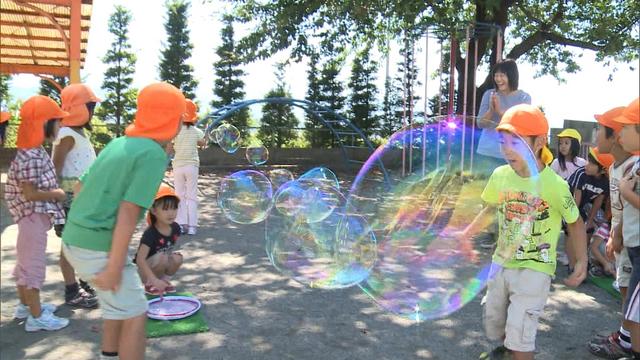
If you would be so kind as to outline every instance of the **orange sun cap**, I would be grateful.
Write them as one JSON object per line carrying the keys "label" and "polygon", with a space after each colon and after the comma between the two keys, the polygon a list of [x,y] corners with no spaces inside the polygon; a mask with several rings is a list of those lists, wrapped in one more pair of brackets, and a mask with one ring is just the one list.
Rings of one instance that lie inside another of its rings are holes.
{"label": "orange sun cap", "polygon": [[[163,184],[161,184],[154,198],[154,202],[162,198],[167,197],[174,197],[179,201],[181,200],[180,199],[175,192],[174,189],[167,185]],[[146,220],[148,225],[151,225],[151,212],[149,211],[148,210]]]}
{"label": "orange sun cap", "polygon": [[590,147],[589,150],[589,154],[593,156],[600,165],[601,165],[607,172],[612,163],[613,164],[615,160],[613,156],[610,154],[604,154],[599,152],[597,148],[598,147]]}
{"label": "orange sun cap", "polygon": [[628,124],[640,124],[640,98],[637,98],[631,102],[622,112],[620,116],[614,118],[613,121],[617,123],[625,125]]}
{"label": "orange sun cap", "polygon": [[129,125],[125,131],[126,136],[139,137],[144,137],[159,141],[167,141],[173,139],[178,132],[180,122],[186,110],[186,103],[185,98],[181,91],[172,85],[164,82],[150,84],[142,89],[138,95],[137,104],[137,110],[133,124]]}
{"label": "orange sun cap", "polygon": [[86,104],[90,102],[99,102],[101,101],[87,85],[78,83],[66,86],[61,93],[61,106],[63,110],[69,112],[70,115],[62,121],[62,126],[82,126],[90,121],[89,114]]}
{"label": "orange sun cap", "polygon": [[183,121],[185,123],[195,123],[198,117],[198,108],[196,104],[190,99],[186,99],[186,110],[185,117]]}
{"label": "orange sun cap", "polygon": [[7,121],[11,118],[11,113],[9,112],[4,111],[0,112],[0,123],[3,123]]}
{"label": "orange sun cap", "polygon": [[624,125],[613,120],[620,116],[625,109],[625,107],[616,107],[609,110],[602,114],[598,114],[594,115],[594,119],[595,118],[599,124],[603,125],[612,129],[617,133],[622,129],[623,126]]}
{"label": "orange sun cap", "polygon": [[18,148],[34,148],[42,145],[44,141],[44,123],[52,119],[63,119],[70,114],[62,110],[54,100],[46,96],[41,95],[37,95],[31,97],[24,102],[21,108],[20,113],[21,122],[18,129],[17,140],[16,144]]}
{"label": "orange sun cap", "polygon": [[[497,131],[507,131],[520,136],[534,136],[547,135],[549,130],[548,122],[543,112],[538,107],[527,104],[519,104],[508,109],[503,115],[499,124],[496,128]],[[553,155],[546,145],[542,148],[541,159],[548,166],[553,160]]]}

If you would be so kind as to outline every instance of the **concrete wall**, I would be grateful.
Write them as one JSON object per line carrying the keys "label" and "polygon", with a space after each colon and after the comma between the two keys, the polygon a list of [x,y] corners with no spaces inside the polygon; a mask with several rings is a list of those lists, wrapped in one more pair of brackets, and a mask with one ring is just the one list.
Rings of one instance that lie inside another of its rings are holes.
{"label": "concrete wall", "polygon": [[[345,160],[341,149],[337,148],[332,149],[290,148],[285,149],[270,149],[267,165],[296,165],[304,168],[324,165],[335,170],[347,170],[348,166]],[[233,154],[226,153],[219,148],[215,147],[199,151],[200,157],[201,165],[207,167],[227,167],[244,166],[248,164],[245,155],[245,148],[241,148]],[[16,150],[4,148],[0,150],[0,169],[6,171],[12,159],[14,158]],[[365,148],[356,148],[352,149],[347,149],[350,158],[361,161],[365,161],[371,153],[369,149]],[[385,163],[393,164],[397,162],[396,155],[394,156],[385,156]]]}

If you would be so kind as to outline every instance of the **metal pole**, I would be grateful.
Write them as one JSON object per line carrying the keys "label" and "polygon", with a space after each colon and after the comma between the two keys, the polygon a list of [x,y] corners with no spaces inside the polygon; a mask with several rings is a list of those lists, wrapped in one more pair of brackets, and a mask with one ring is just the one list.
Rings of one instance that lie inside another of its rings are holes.
{"label": "metal pole", "polygon": [[[404,56],[404,67],[405,73],[402,81],[403,83],[403,101],[402,124],[402,132],[406,127],[406,120],[407,86],[407,80],[406,78],[408,70],[407,47],[406,30],[404,34],[405,35],[403,47],[405,48],[403,52]],[[406,163],[406,133],[402,133],[402,177],[406,176],[405,175]]]}
{"label": "metal pole", "polygon": [[[438,114],[435,116],[439,119],[442,112],[442,88],[444,65],[444,57],[443,40],[440,40],[440,53],[441,57],[440,62],[439,76],[438,99]],[[440,155],[440,136],[441,132],[440,125],[440,119],[437,122],[436,154],[436,169],[439,169]]]}
{"label": "metal pole", "polygon": [[410,130],[409,137],[409,174],[412,174],[413,170],[412,168],[413,158],[413,97],[413,93],[414,81],[413,77],[415,69],[415,61],[416,63],[415,54],[415,42],[413,38],[411,38],[411,51],[410,72],[408,72],[409,77],[409,126]]}
{"label": "metal pole", "polygon": [[422,136],[422,178],[425,174],[426,150],[426,128],[427,120],[428,94],[427,90],[428,86],[428,55],[429,46],[428,48],[429,33],[427,27],[426,31],[425,50],[425,74],[424,97],[424,118]]}
{"label": "metal pole", "polygon": [[463,84],[463,109],[462,132],[461,157],[460,169],[461,173],[461,180],[463,177],[465,152],[466,130],[467,101],[467,95],[468,73],[468,67],[470,52],[469,46],[470,44],[469,37],[470,39],[470,26],[467,26],[466,31],[466,36],[465,41],[466,47],[467,53],[466,51]]}
{"label": "metal pole", "polygon": [[[449,88],[448,111],[447,116],[450,116],[454,114],[455,90],[455,66],[456,54],[457,42],[455,38],[455,34],[452,34],[451,40],[450,59],[450,71]],[[451,129],[447,127],[447,163],[450,165],[449,161],[451,156]]]}
{"label": "metal pole", "polygon": [[474,76],[472,103],[473,104],[472,111],[471,143],[470,160],[470,176],[473,172],[473,161],[475,149],[475,139],[476,117],[476,105],[477,89],[475,79],[476,71],[478,64],[478,38],[479,37],[475,36],[474,43],[474,66],[473,70]]}

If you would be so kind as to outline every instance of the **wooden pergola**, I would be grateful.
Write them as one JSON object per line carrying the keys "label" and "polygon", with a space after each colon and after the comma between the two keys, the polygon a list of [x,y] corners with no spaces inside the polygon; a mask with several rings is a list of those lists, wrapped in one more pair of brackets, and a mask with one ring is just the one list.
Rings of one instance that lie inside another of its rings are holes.
{"label": "wooden pergola", "polygon": [[92,0],[0,0],[0,73],[8,74],[27,73],[33,74],[53,82],[58,87],[60,86],[47,75],[68,77],[71,84],[80,82],[80,70],[83,66],[86,56],[92,9]]}

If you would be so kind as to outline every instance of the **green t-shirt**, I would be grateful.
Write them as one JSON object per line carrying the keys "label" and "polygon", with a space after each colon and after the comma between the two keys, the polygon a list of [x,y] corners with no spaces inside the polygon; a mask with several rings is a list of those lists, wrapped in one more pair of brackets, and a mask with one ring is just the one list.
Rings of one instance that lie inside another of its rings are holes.
{"label": "green t-shirt", "polygon": [[497,247],[491,260],[508,268],[528,268],[554,276],[556,267],[556,250],[562,219],[571,224],[578,220],[579,212],[567,183],[547,166],[537,177],[524,178],[519,176],[508,164],[496,169],[490,178],[481,196],[484,201],[496,207],[499,232]]}
{"label": "green t-shirt", "polygon": [[62,240],[67,244],[87,249],[108,252],[111,247],[113,233],[120,204],[123,201],[131,202],[146,210],[151,206],[165,172],[168,161],[166,153],[158,143],[148,138],[124,136],[113,140],[102,150],[95,161],[80,179],[83,188],[73,202],[65,227]]}

